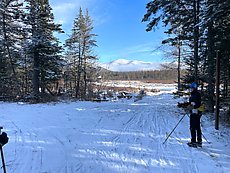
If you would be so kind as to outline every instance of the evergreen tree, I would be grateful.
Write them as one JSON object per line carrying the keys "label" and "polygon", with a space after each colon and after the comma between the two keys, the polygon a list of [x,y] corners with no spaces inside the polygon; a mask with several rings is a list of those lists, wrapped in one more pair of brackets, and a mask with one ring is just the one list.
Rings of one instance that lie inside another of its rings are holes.
{"label": "evergreen tree", "polygon": [[49,84],[56,82],[61,76],[61,69],[62,65],[61,62],[62,60],[60,55],[61,49],[59,45],[58,39],[54,37],[53,32],[62,32],[59,24],[54,24],[54,17],[52,13],[52,9],[49,4],[48,0],[26,0],[28,4],[27,7],[29,10],[27,15],[27,19],[26,24],[31,27],[31,32],[30,43],[28,47],[29,52],[28,53],[32,59],[33,65],[33,76],[32,80],[33,88],[33,92],[34,96],[38,96],[40,92],[38,88],[41,88],[41,92],[44,93],[45,89],[49,90]]}
{"label": "evergreen tree", "polygon": [[[72,33],[69,39],[66,40],[67,54],[67,61],[70,65],[70,69],[68,70],[72,71],[68,74],[72,74],[74,86],[73,87],[75,91],[75,97],[78,97],[80,85],[80,80],[82,71],[81,66],[82,68],[82,45],[81,47],[82,42],[81,35],[81,31],[83,26],[84,18],[82,13],[82,9],[80,7],[79,12],[79,13],[75,19],[74,22],[72,30]],[[71,81],[71,78],[70,79]]]}
{"label": "evergreen tree", "polygon": [[20,93],[20,87],[18,77],[17,67],[19,66],[20,54],[21,43],[20,39],[22,34],[21,29],[22,22],[19,17],[23,13],[20,9],[23,5],[16,0],[2,0],[0,3],[0,59],[0,81],[1,79],[0,88],[0,96],[4,96],[2,95],[9,96],[16,95]]}
{"label": "evergreen tree", "polygon": [[205,67],[204,72],[204,82],[207,82],[208,84],[207,92],[208,108],[211,112],[214,112],[214,101],[213,96],[214,98],[215,80],[215,69],[216,55],[218,51],[221,52],[221,79],[223,82],[224,88],[224,92],[226,96],[229,84],[227,81],[229,81],[229,48],[228,48],[230,41],[229,33],[228,31],[230,27],[230,18],[229,14],[230,10],[229,11],[230,4],[225,1],[219,1],[209,0],[205,2],[204,7],[203,13],[201,15],[204,20],[201,23],[203,33],[204,37],[204,41],[203,43],[206,47],[203,53],[203,62]]}
{"label": "evergreen tree", "polygon": [[85,27],[83,30],[83,49],[84,47],[83,56],[84,56],[83,63],[83,75],[84,81],[83,94],[84,98],[86,98],[88,82],[93,80],[91,78],[91,80],[89,79],[93,76],[90,75],[92,70],[93,63],[96,59],[95,55],[94,57],[93,55],[92,48],[96,46],[96,40],[93,38],[98,35],[92,33],[93,28],[93,24],[88,12],[88,10],[86,10],[85,19]]}
{"label": "evergreen tree", "polygon": [[92,65],[91,62],[96,59],[95,58],[92,54],[92,48],[97,45],[96,44],[96,40],[93,38],[97,35],[91,33],[93,29],[92,22],[92,20],[91,20],[87,10],[85,15],[84,16],[81,8],[79,9],[79,13],[77,16],[74,21],[74,25],[72,29],[72,33],[69,39],[66,40],[67,53],[67,57],[70,65],[71,67],[70,71],[72,71],[68,74],[72,74],[72,77],[74,85],[75,92],[74,96],[77,98],[82,97],[86,98],[87,83]]}

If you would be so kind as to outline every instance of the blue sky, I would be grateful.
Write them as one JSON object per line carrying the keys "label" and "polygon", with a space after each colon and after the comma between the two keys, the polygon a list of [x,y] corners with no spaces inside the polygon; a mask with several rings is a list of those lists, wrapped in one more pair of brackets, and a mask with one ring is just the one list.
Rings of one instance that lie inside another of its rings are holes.
{"label": "blue sky", "polygon": [[95,53],[98,57],[100,62],[109,62],[118,59],[137,60],[149,62],[158,62],[165,61],[165,60],[161,51],[155,49],[161,44],[161,42],[165,36],[162,29],[157,29],[154,33],[153,31],[147,32],[145,31],[147,23],[142,23],[141,21],[146,11],[145,5],[151,0],[67,0],[63,1],[57,0],[50,0],[50,4],[53,9],[54,14],[56,22],[61,23],[65,34],[59,35],[59,37],[62,41],[66,39],[68,34],[70,34],[74,20],[79,11],[80,5],[84,11],[86,8],[89,10],[89,14],[93,21],[94,28],[93,33],[98,35],[96,38],[98,47],[95,48]]}

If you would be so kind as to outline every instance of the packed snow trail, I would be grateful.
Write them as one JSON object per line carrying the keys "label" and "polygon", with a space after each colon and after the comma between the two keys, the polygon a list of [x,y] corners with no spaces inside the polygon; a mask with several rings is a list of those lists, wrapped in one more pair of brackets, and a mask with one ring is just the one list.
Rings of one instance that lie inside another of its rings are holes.
{"label": "packed snow trail", "polygon": [[6,166],[9,173],[116,173],[150,173],[154,172],[167,173],[194,173],[198,172],[221,173],[230,172],[230,142],[229,131],[225,129],[218,131],[214,130],[213,123],[206,117],[202,117],[203,133],[212,144],[208,144],[204,139],[204,149],[189,148],[186,144],[190,138],[188,120],[187,115],[182,121],[166,143],[162,144],[167,136],[184,114],[182,110],[177,108],[176,105],[179,100],[173,98],[172,94],[160,94],[155,96],[146,96],[142,100],[135,102],[132,99],[113,102],[96,103],[92,102],[80,102],[49,104],[38,104],[34,105],[10,103],[0,103],[0,114],[1,124],[9,136],[10,140],[8,144],[3,147],[5,155]]}

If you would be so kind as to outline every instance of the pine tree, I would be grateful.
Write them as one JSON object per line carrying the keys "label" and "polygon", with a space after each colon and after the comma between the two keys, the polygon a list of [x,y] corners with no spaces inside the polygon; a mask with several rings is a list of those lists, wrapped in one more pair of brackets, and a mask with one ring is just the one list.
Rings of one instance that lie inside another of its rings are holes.
{"label": "pine tree", "polygon": [[86,98],[88,82],[92,76],[90,75],[92,70],[93,61],[96,60],[96,57],[92,55],[92,48],[96,46],[96,40],[93,38],[98,35],[92,33],[93,27],[92,21],[89,15],[88,10],[86,10],[85,19],[85,28],[83,31],[83,46],[84,50],[83,54],[84,58],[83,63],[83,70],[84,74],[83,75],[84,81],[83,94],[84,98]]}
{"label": "pine tree", "polygon": [[92,34],[93,27],[92,24],[92,20],[91,20],[87,10],[85,15],[84,16],[81,8],[79,9],[79,13],[77,16],[74,21],[74,25],[72,29],[72,33],[69,39],[66,40],[67,53],[67,57],[71,66],[70,73],[68,74],[72,74],[75,92],[74,96],[77,98],[82,97],[86,98],[87,83],[88,79],[89,69],[93,67],[90,63],[96,58],[92,55],[92,47],[96,46],[96,40],[94,40],[95,34]]}
{"label": "pine tree", "polygon": [[75,97],[78,97],[80,85],[80,81],[82,69],[81,70],[82,64],[82,49],[81,45],[82,43],[81,34],[81,30],[83,26],[83,17],[82,10],[80,7],[79,12],[79,13],[75,19],[74,22],[72,30],[72,33],[69,39],[66,40],[66,43],[68,60],[67,60],[70,65],[70,69],[68,70],[72,71],[68,74],[72,74],[75,92]]}
{"label": "pine tree", "polygon": [[53,32],[62,32],[59,24],[54,24],[54,17],[52,13],[52,9],[49,4],[48,0],[27,0],[28,5],[26,6],[29,10],[27,19],[26,24],[31,27],[31,32],[30,43],[28,47],[30,51],[27,53],[31,56],[33,64],[33,77],[32,81],[33,87],[33,92],[34,96],[38,96],[40,92],[39,88],[41,88],[41,92],[44,93],[46,88],[49,92],[49,84],[56,82],[61,76],[61,68],[62,66],[61,61],[60,51],[61,53],[61,48],[59,45],[58,39],[54,37]]}
{"label": "pine tree", "polygon": [[23,6],[20,2],[19,4],[17,0],[2,0],[0,3],[0,56],[0,81],[1,79],[0,88],[0,95],[3,96],[3,95],[12,97],[12,95],[16,95],[20,93],[20,87],[18,77],[19,75],[17,71],[17,67],[19,66],[20,56],[21,41],[20,40],[22,34],[21,29],[21,25],[22,23],[18,15],[22,15],[22,10],[19,9]]}

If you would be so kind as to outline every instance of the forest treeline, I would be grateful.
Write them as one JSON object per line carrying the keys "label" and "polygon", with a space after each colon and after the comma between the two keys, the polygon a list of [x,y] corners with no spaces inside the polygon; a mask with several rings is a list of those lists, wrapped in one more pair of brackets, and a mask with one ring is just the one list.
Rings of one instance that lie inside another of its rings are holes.
{"label": "forest treeline", "polygon": [[138,71],[122,72],[106,71],[102,73],[98,73],[103,77],[103,80],[130,80],[147,81],[153,81],[151,82],[164,81],[173,82],[175,83],[177,79],[177,70],[175,69],[171,69],[169,70],[154,70]]}

